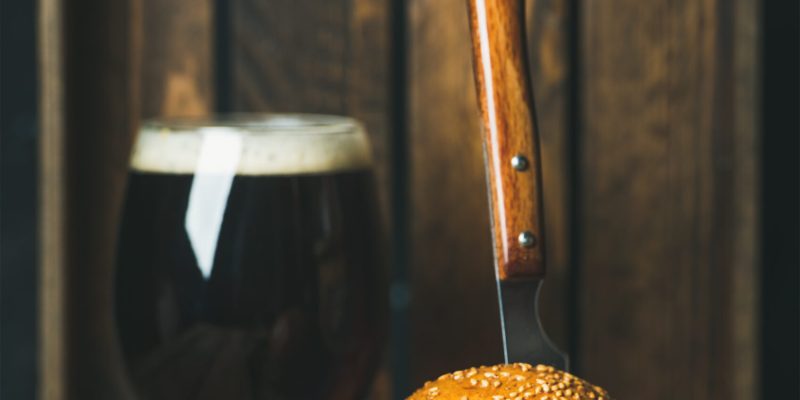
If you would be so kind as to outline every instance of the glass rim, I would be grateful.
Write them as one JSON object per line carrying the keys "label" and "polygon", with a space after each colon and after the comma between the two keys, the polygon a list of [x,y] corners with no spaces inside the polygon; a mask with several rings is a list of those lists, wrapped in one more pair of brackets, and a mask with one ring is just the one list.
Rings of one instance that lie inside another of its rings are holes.
{"label": "glass rim", "polygon": [[373,163],[369,140],[361,124],[354,118],[342,116],[314,114],[263,113],[251,114],[220,114],[205,118],[178,118],[149,120],[142,124],[132,150],[130,166],[133,170],[144,172],[186,174],[209,173],[234,173],[240,175],[279,175],[320,173],[371,168]]}

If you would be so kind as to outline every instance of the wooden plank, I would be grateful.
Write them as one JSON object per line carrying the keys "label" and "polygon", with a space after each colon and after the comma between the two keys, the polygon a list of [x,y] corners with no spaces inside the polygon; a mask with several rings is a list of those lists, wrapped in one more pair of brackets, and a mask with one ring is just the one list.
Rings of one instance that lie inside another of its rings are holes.
{"label": "wooden plank", "polygon": [[137,71],[139,2],[135,0],[112,2],[97,1],[83,2],[59,0],[43,0],[40,9],[40,71],[42,81],[41,202],[42,268],[41,355],[41,399],[87,399],[128,398],[115,338],[111,306],[111,283],[116,219],[127,169],[128,151],[138,117],[138,88]]}
{"label": "wooden plank", "polygon": [[[501,362],[502,354],[480,131],[472,68],[466,8],[463,2],[447,0],[434,2],[410,1],[409,29],[410,37],[409,61],[411,182],[412,248],[410,267],[414,298],[411,305],[411,359],[412,385],[417,385],[442,373],[474,365]],[[562,346],[566,343],[566,286],[569,257],[567,222],[566,122],[565,118],[566,84],[566,1],[529,2],[527,18],[532,76],[541,132],[549,269],[549,276],[542,302],[546,328]]]}
{"label": "wooden plank", "polygon": [[[146,116],[187,116],[208,113],[211,106],[211,49],[210,1],[190,6],[173,1],[132,0],[112,3],[96,2],[89,4],[59,0],[43,0],[40,9],[40,72],[42,84],[41,193],[41,235],[42,239],[40,395],[42,399],[94,398],[126,398],[129,394],[116,343],[111,306],[113,253],[121,198],[127,173],[128,153],[140,113]],[[144,81],[138,79],[142,53]],[[146,28],[142,37],[142,13]]]}
{"label": "wooden plank", "polygon": [[214,28],[212,19],[213,11],[213,0],[194,1],[178,0],[140,0],[142,4],[142,21],[141,112],[143,117],[178,117],[207,115],[213,108],[213,58]]}
{"label": "wooden plank", "polygon": [[355,117],[364,122],[372,141],[383,210],[388,211],[390,162],[388,151],[389,133],[388,120],[389,110],[388,81],[389,27],[388,2],[383,0],[276,0],[267,2],[254,0],[232,0],[232,107],[237,111],[297,112],[343,114]]}
{"label": "wooden plank", "polygon": [[341,112],[345,109],[347,46],[348,23],[350,15],[343,1],[302,0],[298,1],[273,1],[233,0],[232,4],[233,34],[233,94],[234,108],[238,110],[264,111]]}
{"label": "wooden plank", "polygon": [[733,318],[737,312],[751,313],[750,305],[736,306],[733,301],[753,302],[733,291],[742,287],[741,278],[753,274],[754,229],[752,184],[756,153],[746,150],[755,133],[752,123],[736,132],[733,115],[754,113],[753,84],[734,81],[734,11],[725,3],[708,0],[669,2],[582,2],[583,111],[582,198],[582,317],[580,373],[593,382],[605,386],[616,398],[689,399],[732,398],[731,378],[736,370],[734,355],[743,339],[733,340],[735,326],[750,317]]}
{"label": "wooden plank", "polygon": [[345,68],[346,74],[346,89],[343,94],[346,113],[363,121],[370,136],[376,163],[376,174],[378,179],[380,200],[386,227],[390,228],[391,222],[387,216],[391,206],[390,197],[392,152],[389,145],[393,132],[389,122],[390,118],[392,97],[389,91],[389,76],[390,72],[389,55],[391,50],[389,0],[350,0],[350,19],[346,33],[349,47]]}
{"label": "wooden plank", "polygon": [[40,88],[39,103],[40,126],[39,143],[39,239],[40,245],[39,272],[39,309],[39,398],[43,400],[62,400],[66,398],[65,347],[66,343],[65,322],[65,278],[64,214],[62,208],[65,190],[64,179],[64,97],[63,40],[62,0],[40,0],[38,6],[38,55]]}
{"label": "wooden plank", "polygon": [[446,372],[479,364],[498,362],[502,358],[500,332],[483,163],[478,109],[474,86],[466,4],[462,1],[414,1],[409,3],[409,127],[411,215],[411,252],[409,265],[413,299],[409,309],[411,354],[410,358],[411,386],[415,387]]}
{"label": "wooden plank", "polygon": [[734,89],[732,106],[735,114],[731,131],[733,137],[732,162],[733,186],[730,194],[733,205],[732,213],[731,256],[731,313],[729,329],[732,335],[730,346],[731,375],[727,377],[720,376],[723,385],[726,380],[732,384],[730,390],[731,398],[739,400],[753,400],[761,397],[760,382],[759,350],[760,292],[759,288],[760,226],[759,210],[761,205],[757,188],[761,186],[760,177],[760,134],[759,125],[761,118],[758,106],[761,102],[759,81],[761,68],[756,55],[761,53],[759,43],[761,38],[759,30],[761,18],[760,2],[756,0],[737,0],[735,4],[733,33],[731,37],[733,49],[732,62],[732,76]]}

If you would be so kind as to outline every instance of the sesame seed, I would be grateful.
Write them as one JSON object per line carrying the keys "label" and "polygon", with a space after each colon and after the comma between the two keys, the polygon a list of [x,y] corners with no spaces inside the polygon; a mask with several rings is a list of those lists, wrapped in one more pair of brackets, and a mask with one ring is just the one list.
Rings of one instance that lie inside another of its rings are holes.
{"label": "sesame seed", "polygon": [[610,400],[606,392],[601,388],[590,384],[574,376],[545,365],[532,366],[524,363],[506,365],[484,366],[456,371],[438,376],[435,380],[429,382],[421,389],[406,400],[437,400],[441,398],[464,400],[490,399],[515,400]]}

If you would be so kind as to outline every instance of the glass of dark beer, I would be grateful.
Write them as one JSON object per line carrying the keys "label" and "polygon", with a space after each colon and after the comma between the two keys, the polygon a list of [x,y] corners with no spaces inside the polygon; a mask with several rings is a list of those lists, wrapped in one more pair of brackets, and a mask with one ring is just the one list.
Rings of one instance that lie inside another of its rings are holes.
{"label": "glass of dark beer", "polygon": [[227,399],[363,399],[382,353],[385,323],[385,285],[369,143],[361,125],[352,119],[332,116],[277,115],[241,116],[205,121],[156,121],[143,124],[134,150],[117,251],[115,282],[115,321],[129,377],[140,399],[154,400]]}

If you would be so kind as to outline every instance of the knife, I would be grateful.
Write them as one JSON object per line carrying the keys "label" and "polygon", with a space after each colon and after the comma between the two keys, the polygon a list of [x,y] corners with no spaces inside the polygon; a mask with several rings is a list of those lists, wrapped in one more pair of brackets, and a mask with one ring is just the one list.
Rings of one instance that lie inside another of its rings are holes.
{"label": "knife", "polygon": [[505,363],[523,362],[548,365],[564,370],[568,370],[568,357],[554,346],[542,328],[538,310],[538,295],[545,273],[544,229],[541,173],[538,136],[531,85],[528,74],[523,0],[468,0],[475,78],[484,133],[484,155],[489,196],[495,267],[499,299]]}

